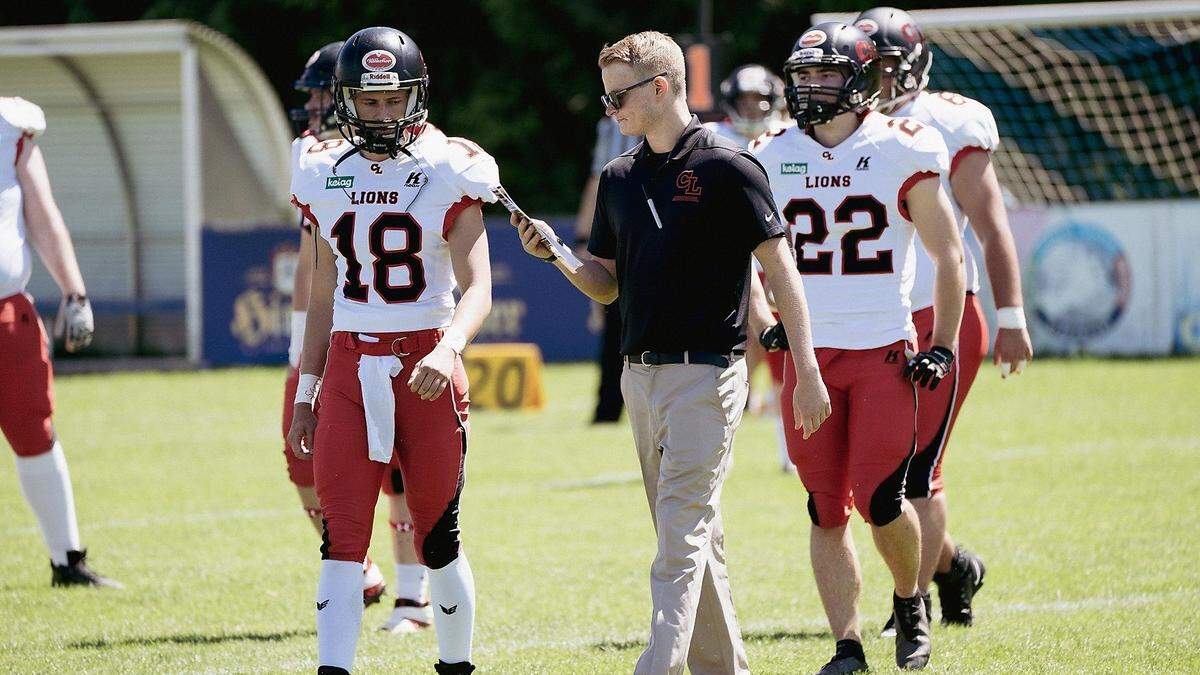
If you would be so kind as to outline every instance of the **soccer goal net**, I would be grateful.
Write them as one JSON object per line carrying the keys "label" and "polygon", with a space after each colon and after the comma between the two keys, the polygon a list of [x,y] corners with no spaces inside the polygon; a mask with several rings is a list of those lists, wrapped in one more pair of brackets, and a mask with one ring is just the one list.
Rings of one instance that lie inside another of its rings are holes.
{"label": "soccer goal net", "polygon": [[[1200,197],[1200,2],[1154,2],[1134,1],[919,11],[912,14],[932,44],[934,55],[930,89],[958,92],[987,104],[996,118],[1003,142],[993,159],[1002,184],[1019,204],[1033,205],[1154,199],[1190,199]],[[813,20],[846,20],[854,15],[820,15]]]}

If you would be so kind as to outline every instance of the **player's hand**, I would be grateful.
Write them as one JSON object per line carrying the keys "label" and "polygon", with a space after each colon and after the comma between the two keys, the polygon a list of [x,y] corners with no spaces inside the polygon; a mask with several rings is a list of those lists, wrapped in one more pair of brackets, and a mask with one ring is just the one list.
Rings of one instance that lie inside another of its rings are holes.
{"label": "player's hand", "polygon": [[993,362],[999,367],[1002,378],[1006,378],[1010,373],[1014,375],[1019,374],[1032,360],[1032,346],[1027,330],[1022,328],[1002,329],[997,330],[994,352]]}
{"label": "player's hand", "polygon": [[814,365],[810,367],[800,367],[797,372],[797,381],[792,398],[793,411],[796,429],[803,429],[803,438],[807,439],[814,434],[825,420],[830,416],[832,409],[829,395],[818,368]]}
{"label": "player's hand", "polygon": [[921,352],[910,359],[903,370],[903,376],[919,386],[924,387],[931,391],[935,390],[942,379],[950,373],[954,359],[954,353],[949,349],[939,346],[932,346],[929,350]]}
{"label": "player's hand", "polygon": [[94,322],[93,313],[87,298],[77,294],[71,294],[64,297],[61,302],[54,326],[54,335],[56,339],[62,339],[66,350],[70,352],[76,352],[86,347],[92,342],[94,330]]}
{"label": "player's hand", "polygon": [[538,232],[534,224],[538,223],[553,231],[544,221],[536,221],[520,217],[515,214],[510,214],[510,223],[517,228],[523,248],[529,254],[537,258],[545,260],[550,258],[554,255]]}
{"label": "player's hand", "polygon": [[789,345],[788,340],[784,326],[781,321],[769,327],[765,328],[759,336],[760,343],[765,350],[769,352],[781,350],[789,350]]}
{"label": "player's hand", "polygon": [[457,354],[448,346],[439,343],[434,349],[417,363],[408,381],[409,388],[423,400],[432,401],[440,397],[448,386],[457,361]]}
{"label": "player's hand", "polygon": [[299,403],[294,406],[293,420],[287,436],[287,442],[293,454],[298,458],[304,460],[311,460],[314,447],[315,436],[317,425],[317,421],[311,405],[307,403]]}

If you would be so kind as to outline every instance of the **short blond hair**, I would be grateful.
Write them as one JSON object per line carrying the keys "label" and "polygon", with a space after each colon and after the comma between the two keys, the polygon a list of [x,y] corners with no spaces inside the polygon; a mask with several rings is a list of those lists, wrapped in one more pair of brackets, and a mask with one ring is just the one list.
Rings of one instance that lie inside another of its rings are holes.
{"label": "short blond hair", "polygon": [[680,46],[668,35],[655,31],[645,31],[629,35],[610,45],[606,45],[599,53],[598,66],[602,68],[614,63],[625,63],[645,78],[665,72],[665,76],[678,97],[686,97],[685,59]]}

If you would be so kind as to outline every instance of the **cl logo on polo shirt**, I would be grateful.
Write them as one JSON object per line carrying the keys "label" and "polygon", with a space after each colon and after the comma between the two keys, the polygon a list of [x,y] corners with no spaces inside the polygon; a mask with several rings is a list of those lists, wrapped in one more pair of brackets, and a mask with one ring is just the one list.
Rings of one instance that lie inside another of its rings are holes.
{"label": "cl logo on polo shirt", "polygon": [[693,170],[685,170],[678,175],[675,186],[683,192],[672,197],[674,202],[698,202],[702,193],[702,189],[698,183],[698,179],[695,175]]}

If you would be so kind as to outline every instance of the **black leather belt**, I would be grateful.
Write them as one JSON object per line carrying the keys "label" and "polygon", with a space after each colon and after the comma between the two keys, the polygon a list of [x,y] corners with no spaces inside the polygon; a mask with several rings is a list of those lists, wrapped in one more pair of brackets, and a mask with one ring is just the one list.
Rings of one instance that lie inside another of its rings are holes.
{"label": "black leather belt", "polygon": [[745,352],[738,350],[728,353],[721,353],[702,351],[664,352],[644,351],[638,354],[624,356],[628,364],[648,366],[653,366],[677,364],[703,364],[726,368],[743,356]]}

